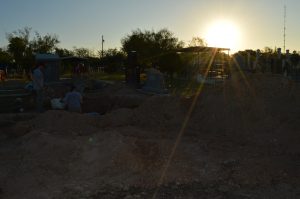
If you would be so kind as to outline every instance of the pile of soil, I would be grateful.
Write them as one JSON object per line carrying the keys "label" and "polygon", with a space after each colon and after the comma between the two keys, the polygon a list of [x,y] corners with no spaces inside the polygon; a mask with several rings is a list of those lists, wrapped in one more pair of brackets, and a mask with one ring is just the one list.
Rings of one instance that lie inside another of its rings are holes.
{"label": "pile of soil", "polygon": [[[234,73],[230,79],[219,85],[205,85],[199,94],[188,98],[177,96],[142,96],[134,92],[122,94],[122,89],[118,88],[115,95],[106,91],[98,96],[103,99],[93,106],[99,107],[104,101],[108,107],[102,115],[68,113],[64,111],[50,111],[10,124],[9,128],[22,127],[27,130],[14,136],[0,139],[0,198],[155,198],[231,198],[300,198],[300,147],[298,141],[300,137],[300,108],[299,104],[300,94],[299,85],[276,76],[263,74],[246,74]],[[89,94],[90,99],[97,100],[97,94]],[[102,97],[112,96],[108,102]]]}

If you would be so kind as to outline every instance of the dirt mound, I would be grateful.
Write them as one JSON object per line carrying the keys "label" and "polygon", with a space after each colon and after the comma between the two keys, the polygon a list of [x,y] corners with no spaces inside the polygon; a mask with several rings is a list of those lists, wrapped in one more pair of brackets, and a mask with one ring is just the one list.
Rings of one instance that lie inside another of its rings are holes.
{"label": "dirt mound", "polygon": [[[200,196],[220,198],[226,196],[234,198],[297,198],[300,192],[299,176],[300,150],[298,141],[300,137],[299,116],[300,108],[299,104],[300,94],[299,85],[289,82],[277,76],[258,74],[246,74],[234,73],[232,78],[221,85],[205,86],[199,95],[190,97],[161,96],[143,97],[132,95],[124,95],[124,102],[122,99],[121,90],[117,90],[119,94],[109,99],[109,103],[103,96],[103,103],[109,104],[110,108],[106,110],[104,115],[82,114],[71,113],[64,111],[48,111],[26,121],[2,122],[7,132],[15,128],[14,132],[21,131],[11,139],[1,139],[0,152],[1,161],[0,168],[0,198],[67,198],[123,198],[132,193],[149,199],[154,193],[158,184],[162,183],[161,189],[171,196],[175,193],[193,198]],[[187,192],[182,193],[178,191],[179,187]],[[166,195],[160,193],[160,199]]]}
{"label": "dirt mound", "polygon": [[183,106],[182,100],[185,100],[179,97],[161,96],[153,96],[145,101],[142,105],[135,109],[134,110],[134,125],[147,129],[151,129],[154,131],[168,131],[172,136],[172,131],[178,131],[180,128],[185,118],[187,110],[187,107]]}
{"label": "dirt mound", "polygon": [[104,114],[109,112],[112,110],[123,108],[129,108],[131,109],[136,108],[142,104],[146,98],[147,97],[142,95],[136,94],[130,94],[122,95],[98,93],[89,93],[84,96],[83,111],[84,112],[86,113],[91,112],[97,112],[101,114]]}
{"label": "dirt mound", "polygon": [[134,113],[132,109],[125,108],[121,108],[121,109],[112,110],[112,111],[103,116],[102,117],[98,124],[100,128],[101,127],[107,128],[110,127],[112,128],[117,127],[124,126],[128,126],[133,124],[133,115]]}
{"label": "dirt mound", "polygon": [[[69,189],[75,190],[83,188],[86,191],[95,191],[104,184],[108,184],[121,188],[133,186],[136,187],[154,187],[157,183],[163,166],[169,153],[173,143],[172,141],[149,140],[141,140],[136,137],[127,136],[121,134],[117,131],[112,130],[99,132],[93,135],[87,136],[68,136],[42,131],[37,129],[18,139],[18,145],[13,147],[11,146],[1,147],[1,151],[0,156],[6,160],[0,167],[1,171],[1,181],[0,186],[5,190],[3,194],[12,198],[19,198],[21,194],[23,198],[39,197],[44,198],[49,196],[50,198],[64,194],[64,190]],[[179,163],[171,167],[165,182],[170,182],[175,181],[184,182],[193,180],[188,167],[182,165],[186,158],[182,152],[181,155],[178,155],[173,159]],[[189,179],[182,176],[189,176]],[[18,192],[14,191],[18,187]]]}
{"label": "dirt mound", "polygon": [[61,111],[51,110],[44,113],[33,119],[30,123],[32,126],[32,128],[41,131],[53,134],[68,135],[89,135],[97,132],[98,130],[95,126],[97,123],[97,117],[93,117],[88,115],[81,114],[68,112],[66,111]]}

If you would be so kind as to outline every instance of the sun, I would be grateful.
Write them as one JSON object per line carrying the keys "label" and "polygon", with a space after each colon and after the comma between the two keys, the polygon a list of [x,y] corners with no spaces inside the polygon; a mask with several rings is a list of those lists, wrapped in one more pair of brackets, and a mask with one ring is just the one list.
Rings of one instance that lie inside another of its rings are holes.
{"label": "sun", "polygon": [[240,36],[240,32],[237,27],[233,22],[225,20],[219,20],[209,25],[206,31],[205,38],[205,39],[208,45],[209,46],[213,47],[230,48],[232,52],[237,50]]}

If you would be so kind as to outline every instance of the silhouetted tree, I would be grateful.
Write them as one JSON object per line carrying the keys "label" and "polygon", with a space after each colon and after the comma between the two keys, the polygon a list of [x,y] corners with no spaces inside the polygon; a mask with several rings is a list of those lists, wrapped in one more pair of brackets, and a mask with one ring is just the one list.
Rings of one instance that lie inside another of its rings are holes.
{"label": "silhouetted tree", "polygon": [[298,64],[300,60],[300,58],[299,53],[298,55],[296,51],[295,51],[291,54],[290,59],[291,63],[293,67],[296,67]]}
{"label": "silhouetted tree", "polygon": [[25,51],[28,46],[28,44],[23,38],[17,37],[11,37],[9,38],[8,51],[13,58],[15,63],[20,66],[21,64],[22,66],[23,62],[25,55]]}
{"label": "silhouetted tree", "polygon": [[83,48],[83,47],[80,48],[74,47],[73,53],[75,56],[82,57],[94,57],[94,55],[93,51],[87,48]]}
{"label": "silhouetted tree", "polygon": [[183,42],[180,42],[173,34],[173,33],[166,29],[162,29],[157,32],[145,30],[144,32],[139,29],[133,31],[130,35],[125,36],[121,41],[122,45],[122,50],[128,54],[129,52],[133,51],[137,51],[138,55],[138,63],[149,66],[151,63],[157,61],[159,57],[176,49],[183,47]]}
{"label": "silhouetted tree", "polygon": [[0,48],[0,64],[11,64],[13,59],[12,58],[8,52]]}
{"label": "silhouetted tree", "polygon": [[[101,63],[104,67],[105,72],[111,73],[114,72],[122,71],[124,66],[124,63],[126,58],[125,54],[121,51],[119,51],[116,49],[109,49],[105,51],[104,52],[104,57],[101,58]],[[100,54],[102,52],[99,52],[99,56]]]}
{"label": "silhouetted tree", "polygon": [[174,73],[179,72],[182,67],[182,61],[180,55],[175,52],[171,52],[173,53],[168,53],[161,56],[160,57],[158,62],[159,68],[162,72],[164,72],[168,74],[172,82]]}
{"label": "silhouetted tree", "polygon": [[31,42],[31,47],[33,52],[38,53],[50,53],[54,52],[54,51],[56,47],[59,42],[58,37],[57,35],[53,35],[47,34],[45,36],[41,36],[38,32],[35,32],[35,37]]}
{"label": "silhouetted tree", "polygon": [[58,56],[63,57],[74,56],[74,52],[70,50],[62,48],[55,48],[55,54],[60,55]]}
{"label": "silhouetted tree", "polygon": [[59,42],[59,41],[55,35],[53,36],[49,34],[45,36],[41,36],[40,34],[36,32],[35,36],[31,41],[30,38],[31,28],[25,27],[25,28],[14,31],[11,33],[7,34],[8,43],[8,52],[12,57],[18,67],[27,71],[34,65],[34,53],[48,53],[53,52],[56,46]]}
{"label": "silhouetted tree", "polygon": [[207,46],[207,44],[204,39],[203,39],[199,37],[193,37],[189,44],[188,45],[189,47],[200,46]]}
{"label": "silhouetted tree", "polygon": [[266,46],[265,48],[264,46],[264,51],[262,52],[272,54],[273,52],[272,48]]}

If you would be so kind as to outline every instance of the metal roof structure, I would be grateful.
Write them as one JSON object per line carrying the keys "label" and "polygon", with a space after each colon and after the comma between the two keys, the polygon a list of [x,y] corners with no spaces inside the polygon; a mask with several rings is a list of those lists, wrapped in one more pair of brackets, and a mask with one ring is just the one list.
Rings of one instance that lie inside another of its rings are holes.
{"label": "metal roof structure", "polygon": [[228,51],[229,54],[230,48],[226,48],[210,47],[200,46],[196,46],[194,47],[190,47],[179,49],[178,48],[177,52],[206,52],[219,51],[217,52],[224,51]]}
{"label": "metal roof structure", "polygon": [[59,55],[55,54],[48,53],[42,54],[39,53],[35,55],[36,62],[37,61],[59,61],[60,59]]}
{"label": "metal roof structure", "polygon": [[64,61],[85,61],[89,59],[87,58],[80,57],[74,56],[69,56],[67,57],[62,57],[61,60]]}

